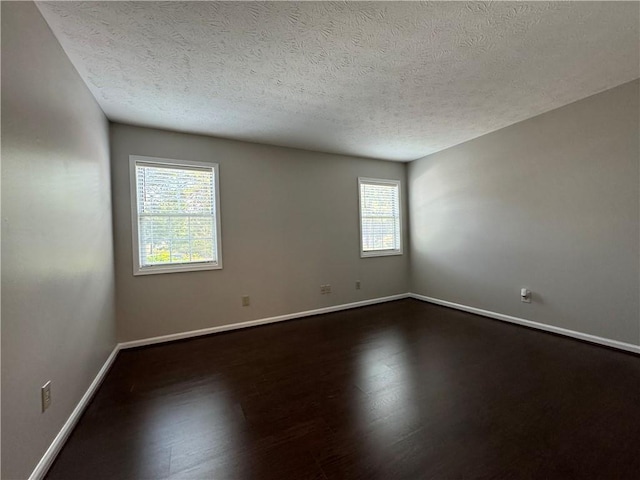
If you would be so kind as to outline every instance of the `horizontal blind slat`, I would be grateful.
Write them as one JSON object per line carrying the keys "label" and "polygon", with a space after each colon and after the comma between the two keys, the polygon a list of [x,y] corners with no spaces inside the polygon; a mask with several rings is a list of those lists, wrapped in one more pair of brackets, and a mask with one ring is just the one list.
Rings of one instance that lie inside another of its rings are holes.
{"label": "horizontal blind slat", "polygon": [[400,249],[400,219],[399,188],[397,184],[380,181],[368,183],[361,181],[360,186],[361,230],[363,251],[392,251]]}
{"label": "horizontal blind slat", "polygon": [[157,165],[144,162],[136,163],[136,182],[138,206],[139,254],[141,266],[171,265],[210,262],[217,262],[215,207],[215,179],[213,169],[174,165]]}

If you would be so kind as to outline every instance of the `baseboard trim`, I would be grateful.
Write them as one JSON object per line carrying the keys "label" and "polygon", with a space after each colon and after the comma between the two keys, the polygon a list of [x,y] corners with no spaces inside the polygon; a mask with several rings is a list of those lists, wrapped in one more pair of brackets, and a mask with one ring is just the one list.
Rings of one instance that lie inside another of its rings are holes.
{"label": "baseboard trim", "polygon": [[174,341],[206,335],[251,327],[296,319],[339,311],[408,298],[410,293],[404,293],[395,295],[377,298],[345,304],[338,305],[266,318],[196,330],[160,336],[125,342],[119,344],[119,349],[126,349]]}
{"label": "baseboard trim", "polygon": [[104,379],[116,358],[120,350],[168,342],[239,329],[296,319],[398,300],[406,298],[410,298],[479,315],[486,317],[565,336],[638,354],[640,354],[640,346],[536,322],[512,316],[448,301],[413,293],[405,293],[384,297],[380,297],[372,299],[260,319],[161,336],[120,343],[116,345],[87,390],[29,477],[29,480],[42,480],[46,474]]}
{"label": "baseboard trim", "polygon": [[43,479],[82,415],[94,395],[100,386],[116,357],[120,347],[116,345],[85,393],[78,403],[57,435],[29,477],[29,480],[39,480]]}
{"label": "baseboard trim", "polygon": [[640,346],[618,341],[563,328],[536,322],[508,315],[482,309],[413,293],[409,293],[408,297],[418,300],[467,312],[515,324],[548,332],[562,335],[589,342],[630,352],[640,354]]}
{"label": "baseboard trim", "polygon": [[355,308],[407,298],[411,295],[406,293],[382,297],[367,300],[306,311],[226,325],[168,335],[149,338],[127,342],[117,344],[99,371],[91,384],[68,418],[31,474],[28,480],[42,480],[45,476],[99,387],[116,358],[120,350],[142,346],[168,342],[216,333],[289,320]]}

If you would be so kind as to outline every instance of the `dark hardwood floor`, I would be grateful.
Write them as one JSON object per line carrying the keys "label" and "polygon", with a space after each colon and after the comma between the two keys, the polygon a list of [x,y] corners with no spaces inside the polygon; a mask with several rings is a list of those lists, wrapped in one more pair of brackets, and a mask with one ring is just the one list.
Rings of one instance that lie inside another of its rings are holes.
{"label": "dark hardwood floor", "polygon": [[178,342],[121,352],[108,376],[48,474],[48,480],[63,479],[378,479],[531,478],[640,479],[640,357],[412,300],[400,301]]}

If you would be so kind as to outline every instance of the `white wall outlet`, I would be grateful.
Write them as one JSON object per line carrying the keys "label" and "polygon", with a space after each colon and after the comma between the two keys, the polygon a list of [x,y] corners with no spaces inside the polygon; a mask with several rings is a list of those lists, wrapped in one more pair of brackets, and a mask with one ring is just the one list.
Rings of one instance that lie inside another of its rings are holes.
{"label": "white wall outlet", "polygon": [[250,306],[250,297],[247,295],[243,295],[241,298],[242,302],[242,306],[245,307]]}
{"label": "white wall outlet", "polygon": [[522,288],[521,291],[521,301],[525,303],[531,303],[531,291],[525,288]]}
{"label": "white wall outlet", "polygon": [[357,280],[355,284],[355,286],[356,290],[360,290],[361,288],[361,281],[359,280]]}
{"label": "white wall outlet", "polygon": [[41,387],[41,400],[42,412],[43,412],[48,409],[51,404],[52,399],[51,394],[51,381],[48,381],[45,385]]}

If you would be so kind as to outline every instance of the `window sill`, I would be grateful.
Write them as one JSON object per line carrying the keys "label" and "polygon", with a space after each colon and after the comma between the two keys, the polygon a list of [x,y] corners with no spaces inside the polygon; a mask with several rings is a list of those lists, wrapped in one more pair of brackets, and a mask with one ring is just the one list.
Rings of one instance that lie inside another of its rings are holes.
{"label": "window sill", "polygon": [[371,251],[365,252],[361,251],[360,256],[362,258],[378,257],[385,256],[394,256],[403,255],[403,254],[402,250],[381,250],[377,251]]}
{"label": "window sill", "polygon": [[189,272],[211,270],[218,270],[222,269],[222,264],[220,262],[216,263],[185,264],[158,266],[134,268],[133,276],[172,273]]}

